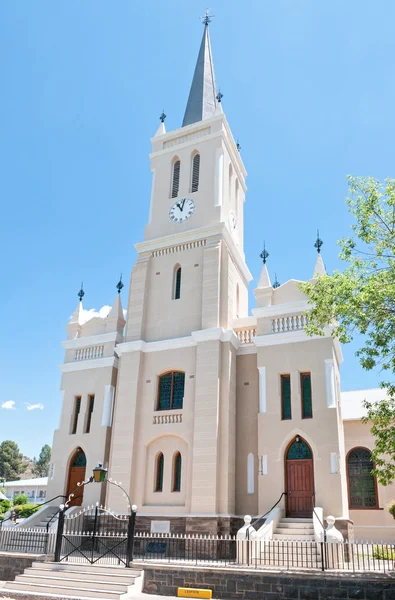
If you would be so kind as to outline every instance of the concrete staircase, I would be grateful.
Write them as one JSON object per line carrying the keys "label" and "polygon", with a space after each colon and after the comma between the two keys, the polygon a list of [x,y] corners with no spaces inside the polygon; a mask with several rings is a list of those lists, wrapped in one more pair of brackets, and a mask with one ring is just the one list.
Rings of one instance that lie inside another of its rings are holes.
{"label": "concrete staircase", "polygon": [[283,567],[315,568],[319,568],[321,564],[321,560],[320,545],[315,542],[314,534],[313,519],[305,518],[281,518],[271,540],[266,540],[260,549],[260,560],[262,565],[267,565]]}
{"label": "concrete staircase", "polygon": [[100,566],[87,563],[50,563],[34,562],[32,566],[16,577],[15,581],[7,582],[2,590],[6,596],[11,596],[17,600],[18,596],[28,597],[32,600],[50,596],[69,598],[78,598],[78,600],[92,599],[125,600],[135,594],[139,590],[133,587],[136,583],[141,585],[142,579],[141,571],[115,566]]}
{"label": "concrete staircase", "polygon": [[51,520],[50,528],[52,528],[54,523],[57,523],[58,519],[58,517],[54,515],[59,511],[59,507],[57,506],[49,506],[45,512],[42,519],[35,525],[34,526],[35,529],[44,529],[46,530],[47,525]]}
{"label": "concrete staircase", "polygon": [[302,542],[315,541],[314,535],[313,518],[281,518],[273,536],[273,540],[286,540],[288,541],[293,540]]}

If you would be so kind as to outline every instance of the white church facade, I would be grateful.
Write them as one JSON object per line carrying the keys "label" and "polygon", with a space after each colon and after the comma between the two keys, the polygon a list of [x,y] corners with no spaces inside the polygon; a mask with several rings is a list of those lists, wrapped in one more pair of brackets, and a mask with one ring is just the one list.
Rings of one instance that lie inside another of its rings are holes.
{"label": "white church facade", "polygon": [[[360,423],[362,399],[378,391],[340,393],[339,367],[343,360],[340,345],[327,331],[325,337],[309,338],[303,330],[309,303],[294,279],[281,285],[271,284],[265,254],[251,317],[248,305],[248,285],[252,279],[243,250],[246,170],[222,109],[221,96],[216,90],[208,27],[206,23],[182,127],[174,131],[165,131],[164,116],[151,144],[152,189],[144,240],[136,245],[137,258],[131,274],[125,318],[119,292],[110,310],[88,319],[80,301],[67,327],[64,363],[61,367],[62,413],[59,427],[55,432],[47,498],[72,492],[99,462],[105,465],[111,478],[121,483],[138,509],[140,527],[149,529],[150,520],[167,519],[173,532],[234,533],[245,514],[262,515],[283,495],[284,514],[294,518],[311,517],[313,504],[336,517],[343,534],[351,536],[354,524],[356,538],[393,539],[395,528],[385,505],[395,494],[395,489],[379,487],[371,473],[370,451],[374,443],[367,426]],[[121,513],[129,510],[119,488],[104,483],[85,486],[73,503],[89,505],[98,501]],[[326,272],[319,251],[313,277]]]}

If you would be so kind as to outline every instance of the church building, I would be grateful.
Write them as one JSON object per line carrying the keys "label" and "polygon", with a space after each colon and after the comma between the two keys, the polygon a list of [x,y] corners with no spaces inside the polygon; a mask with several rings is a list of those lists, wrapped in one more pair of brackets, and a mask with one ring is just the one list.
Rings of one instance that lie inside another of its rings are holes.
{"label": "church building", "polygon": [[[328,329],[323,337],[308,337],[304,330],[309,305],[296,280],[271,284],[264,249],[262,271],[255,291],[255,308],[248,309],[248,287],[252,277],[245,260],[243,215],[246,196],[246,169],[224,113],[216,84],[209,34],[209,16],[204,17],[204,30],[182,126],[167,133],[164,113],[151,145],[152,191],[146,202],[147,223],[143,241],[136,244],[137,258],[131,272],[126,312],[118,292],[112,306],[93,316],[83,309],[82,297],[68,325],[61,384],[62,408],[60,426],[55,432],[47,498],[71,493],[99,462],[108,469],[108,476],[122,485],[138,509],[138,526],[149,532],[152,521],[167,520],[171,532],[235,533],[244,515],[263,516],[282,496],[284,515],[294,519],[311,518],[313,506],[322,507],[324,515],[334,515],[344,535],[379,540],[393,539],[395,527],[385,505],[395,494],[395,489],[380,487],[371,473],[370,452],[374,444],[368,425],[361,424],[363,398],[380,398],[380,390],[340,393],[341,346]],[[97,502],[123,514],[130,510],[120,488],[105,483],[88,485],[77,492],[73,505],[91,505]],[[317,257],[312,279],[325,273],[320,240],[316,239]]]}

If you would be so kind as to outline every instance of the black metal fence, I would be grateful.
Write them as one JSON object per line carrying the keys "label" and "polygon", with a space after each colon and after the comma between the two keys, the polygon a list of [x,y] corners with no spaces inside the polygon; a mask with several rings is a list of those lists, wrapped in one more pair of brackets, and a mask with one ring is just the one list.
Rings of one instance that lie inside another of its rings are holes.
{"label": "black metal fence", "polygon": [[13,527],[4,527],[0,529],[0,552],[12,552],[36,554],[50,554],[54,553],[56,534],[53,532],[48,532],[44,529],[25,529]]}

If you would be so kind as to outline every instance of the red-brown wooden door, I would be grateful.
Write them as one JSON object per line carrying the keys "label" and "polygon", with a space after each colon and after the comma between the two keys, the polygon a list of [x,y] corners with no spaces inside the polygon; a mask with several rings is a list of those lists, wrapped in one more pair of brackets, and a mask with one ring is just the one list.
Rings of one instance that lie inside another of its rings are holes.
{"label": "red-brown wooden door", "polygon": [[83,486],[77,489],[77,484],[84,481],[86,468],[85,466],[72,466],[70,469],[69,476],[67,492],[68,497],[70,493],[74,493],[74,498],[68,503],[72,506],[81,506],[83,497]]}
{"label": "red-brown wooden door", "polygon": [[287,517],[312,517],[312,497],[314,492],[313,459],[300,459],[292,460],[286,460],[287,494]]}

